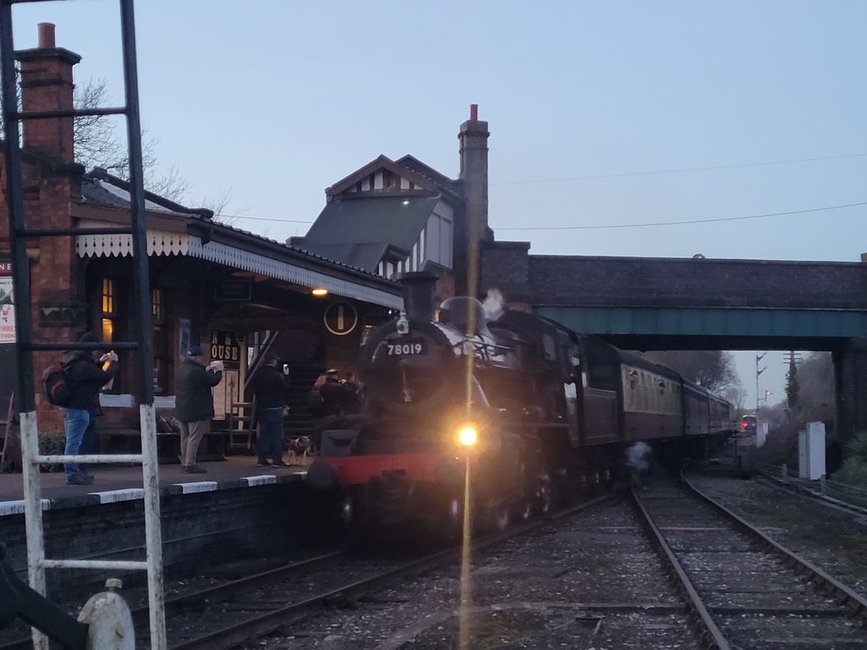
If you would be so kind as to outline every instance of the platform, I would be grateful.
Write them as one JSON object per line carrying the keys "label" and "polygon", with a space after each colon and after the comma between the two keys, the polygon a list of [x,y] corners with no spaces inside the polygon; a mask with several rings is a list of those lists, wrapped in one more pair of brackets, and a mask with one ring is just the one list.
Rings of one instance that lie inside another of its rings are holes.
{"label": "platform", "polygon": [[[207,474],[186,474],[180,464],[159,466],[159,480],[161,496],[251,487],[270,484],[302,481],[310,462],[305,462],[285,467],[256,467],[256,455],[225,456],[223,461],[199,463],[207,470]],[[41,479],[43,510],[141,500],[143,490],[142,469],[140,465],[91,465],[87,470],[95,476],[94,484],[85,486],[67,485],[64,471],[42,472]],[[20,514],[24,511],[23,494],[23,473],[0,473],[0,516]]]}

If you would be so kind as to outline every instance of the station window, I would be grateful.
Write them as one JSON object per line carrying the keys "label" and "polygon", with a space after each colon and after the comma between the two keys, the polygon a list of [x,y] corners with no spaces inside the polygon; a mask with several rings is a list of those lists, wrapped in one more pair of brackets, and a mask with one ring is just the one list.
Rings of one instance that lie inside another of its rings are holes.
{"label": "station window", "polygon": [[153,323],[155,326],[164,324],[165,320],[163,289],[152,289],[151,294]]}
{"label": "station window", "polygon": [[115,279],[111,278],[104,278],[102,282],[101,303],[101,337],[104,342],[110,342],[114,340],[115,322],[117,315],[117,283]]}

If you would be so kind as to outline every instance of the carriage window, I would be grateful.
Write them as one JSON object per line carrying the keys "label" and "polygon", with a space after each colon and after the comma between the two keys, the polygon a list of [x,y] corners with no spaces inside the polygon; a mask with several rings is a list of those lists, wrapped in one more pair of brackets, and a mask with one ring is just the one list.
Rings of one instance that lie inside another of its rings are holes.
{"label": "carriage window", "polygon": [[619,358],[615,352],[601,345],[589,344],[585,349],[587,359],[588,383],[594,387],[612,390],[616,390],[620,379],[620,369]]}

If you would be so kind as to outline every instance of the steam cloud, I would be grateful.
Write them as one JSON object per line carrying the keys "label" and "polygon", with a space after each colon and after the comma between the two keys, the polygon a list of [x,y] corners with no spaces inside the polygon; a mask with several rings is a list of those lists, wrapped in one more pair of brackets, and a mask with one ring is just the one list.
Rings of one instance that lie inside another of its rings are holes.
{"label": "steam cloud", "polygon": [[483,304],[483,311],[487,321],[495,321],[499,319],[503,312],[504,306],[504,300],[501,292],[497,289],[489,289]]}
{"label": "steam cloud", "polygon": [[651,447],[646,442],[637,442],[626,449],[626,459],[627,465],[640,472],[648,469],[650,462]]}

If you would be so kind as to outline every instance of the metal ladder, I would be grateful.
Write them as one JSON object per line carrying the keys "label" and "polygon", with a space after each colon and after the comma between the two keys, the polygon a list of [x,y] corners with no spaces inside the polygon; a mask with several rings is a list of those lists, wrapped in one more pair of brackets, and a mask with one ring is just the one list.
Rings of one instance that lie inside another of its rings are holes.
{"label": "metal ladder", "polygon": [[[151,312],[143,180],[133,0],[119,0],[122,39],[125,105],[119,108],[26,112],[18,110],[12,24],[12,4],[41,0],[0,0],[0,49],[7,184],[15,302],[21,307],[15,310],[18,384],[29,580],[32,588],[44,596],[46,591],[45,569],[144,570],[148,578],[151,649],[162,650],[166,645],[156,428],[153,382],[153,335],[150,318],[143,317]],[[136,319],[136,342],[113,342],[110,347],[119,350],[135,350],[137,361],[136,383],[138,390],[141,430],[141,454],[111,455],[39,455],[32,351],[88,350],[105,349],[105,343],[45,343],[33,341],[32,301],[26,244],[30,239],[45,237],[73,237],[87,234],[125,234],[131,236],[135,279],[134,307],[142,317]],[[130,181],[131,226],[94,228],[26,228],[19,123],[26,120],[95,115],[123,115],[126,119]],[[89,463],[141,463],[143,472],[146,561],[107,561],[50,559],[45,557],[39,464],[64,462]],[[47,650],[49,638],[34,628],[33,637],[34,647]]]}

